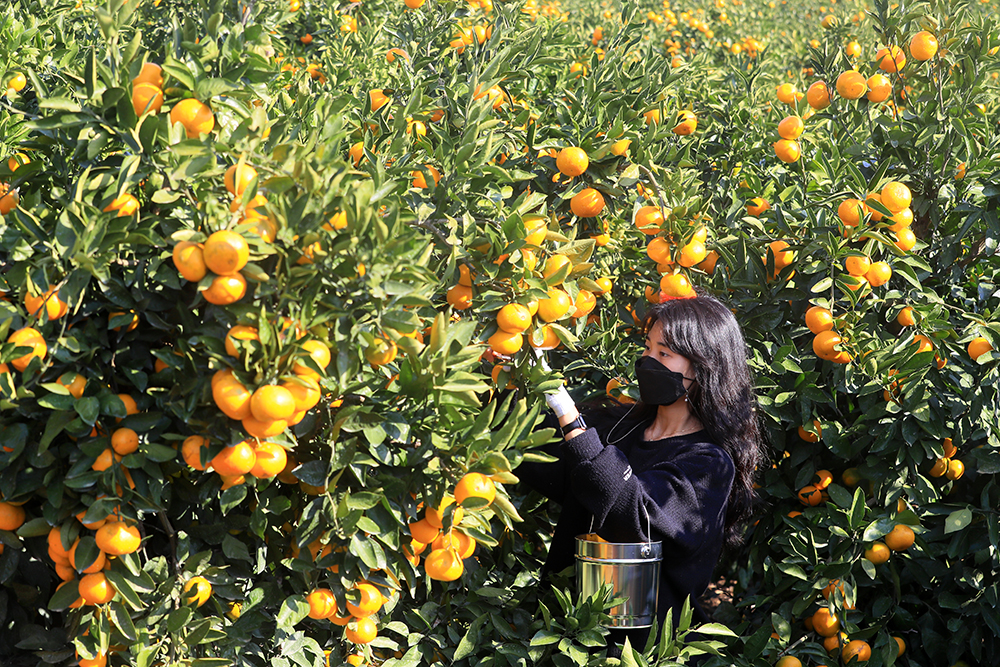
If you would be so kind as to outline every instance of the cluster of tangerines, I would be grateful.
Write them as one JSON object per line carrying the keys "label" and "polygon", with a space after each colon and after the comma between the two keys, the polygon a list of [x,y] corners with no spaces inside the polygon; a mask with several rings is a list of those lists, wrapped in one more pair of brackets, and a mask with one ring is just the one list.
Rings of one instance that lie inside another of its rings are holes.
{"label": "cluster of tangerines", "polygon": [[[430,550],[424,558],[423,567],[429,578],[439,581],[455,581],[465,572],[463,560],[472,556],[477,545],[476,540],[460,529],[465,513],[462,503],[469,498],[480,499],[471,507],[482,509],[492,504],[496,496],[496,488],[492,479],[481,473],[469,472],[456,483],[452,493],[443,497],[438,507],[423,507],[423,517],[408,524],[411,537],[410,544],[403,547],[403,552],[414,567],[419,566],[421,554],[430,546]],[[446,515],[450,511],[450,520],[446,529]]]}
{"label": "cluster of tangerines", "polygon": [[707,250],[708,228],[697,215],[689,223],[690,229],[681,237],[688,239],[683,243],[675,243],[675,236],[670,232],[662,209],[654,204],[640,207],[635,213],[634,222],[637,229],[651,238],[645,248],[646,256],[656,263],[657,270],[661,276],[657,290],[651,286],[647,286],[645,294],[647,300],[654,303],[659,302],[665,297],[676,297],[685,298],[694,295],[693,286],[685,271],[694,267],[709,274],[714,272],[715,265],[719,257],[718,252]]}
{"label": "cluster of tangerines", "polygon": [[[317,620],[328,620],[339,626],[343,626],[345,639],[355,644],[363,645],[371,643],[378,635],[377,614],[388,600],[376,586],[368,582],[359,582],[354,586],[346,603],[346,614],[340,615],[335,595],[331,589],[323,587],[314,588],[305,597],[309,608],[308,617]],[[346,660],[351,664],[361,664],[355,656],[353,660],[351,656]],[[356,596],[357,602],[351,600]]]}
{"label": "cluster of tangerines", "polygon": [[954,458],[958,451],[951,437],[946,437],[943,442],[944,456],[936,460],[929,471],[929,475],[936,478],[945,477],[950,480],[954,481],[960,478],[964,475],[965,468],[963,462]]}
{"label": "cluster of tangerines", "polygon": [[[164,100],[162,67],[154,63],[145,63],[140,72],[132,81],[132,102],[136,115],[141,117],[145,114],[155,115],[160,113]],[[194,98],[187,98],[174,103],[169,114],[171,124],[180,123],[185,129],[188,139],[196,139],[202,134],[209,134],[215,126],[215,116],[209,106]]]}
{"label": "cluster of tangerines", "polygon": [[[210,275],[211,279],[201,294],[209,303],[225,306],[241,300],[247,291],[247,281],[241,272],[248,263],[250,255],[249,245],[244,237],[235,231],[226,229],[213,232],[203,244],[189,241],[180,241],[174,247],[172,254],[173,263],[183,278],[192,282],[200,282]],[[257,172],[251,165],[237,164],[228,168],[224,177],[226,189],[234,197],[229,209],[235,213],[243,209],[241,222],[250,224],[249,230],[268,242],[273,241],[277,230],[273,220],[256,210],[268,201],[259,193],[244,206],[242,202],[243,193],[257,178]]]}
{"label": "cluster of tangerines", "polygon": [[[0,216],[6,215],[17,209],[20,199],[19,189],[11,189],[8,183],[0,181]],[[7,165],[12,174],[21,166],[30,163],[29,157],[24,153],[17,153],[9,158]]]}
{"label": "cluster of tangerines", "polygon": [[[841,605],[846,613],[854,610],[854,606],[846,601],[845,586],[843,582],[833,578],[821,591],[825,602],[813,613],[805,617],[804,624],[807,630],[819,636],[824,647],[831,656],[839,654],[844,664],[856,664],[866,662],[872,657],[872,650],[867,641],[860,639],[850,639],[846,633],[841,630],[841,622],[835,608],[835,603]],[[794,656],[786,655],[775,663],[775,667],[802,667],[801,661]],[[897,649],[897,658],[904,654],[906,647],[905,641],[898,636],[893,636]]]}
{"label": "cluster of tangerines", "polygon": [[[862,201],[856,198],[847,198],[838,205],[837,214],[844,227],[844,235],[849,236],[866,219],[887,229],[895,234],[895,246],[905,252],[911,250],[916,242],[916,237],[910,227],[913,221],[913,213],[911,208],[912,194],[907,185],[897,181],[892,181],[885,184],[879,192],[868,193]],[[855,277],[865,277],[848,283],[854,289],[860,289],[867,284],[879,286],[887,280],[891,273],[886,265],[881,267],[870,277],[866,275],[867,270],[860,274],[852,273]],[[886,216],[878,207],[884,208],[891,214]],[[885,280],[880,279],[884,274]]]}

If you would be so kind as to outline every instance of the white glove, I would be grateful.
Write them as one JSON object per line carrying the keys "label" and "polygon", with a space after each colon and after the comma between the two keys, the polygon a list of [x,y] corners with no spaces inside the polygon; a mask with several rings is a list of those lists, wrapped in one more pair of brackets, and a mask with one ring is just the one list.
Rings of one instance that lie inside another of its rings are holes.
{"label": "white glove", "polygon": [[[563,383],[556,392],[545,394],[545,398],[548,405],[553,411],[557,418],[561,418],[565,415],[576,409],[575,402],[569,394]],[[544,355],[544,350],[534,348],[535,355],[539,360],[540,366],[547,372],[551,372]]]}

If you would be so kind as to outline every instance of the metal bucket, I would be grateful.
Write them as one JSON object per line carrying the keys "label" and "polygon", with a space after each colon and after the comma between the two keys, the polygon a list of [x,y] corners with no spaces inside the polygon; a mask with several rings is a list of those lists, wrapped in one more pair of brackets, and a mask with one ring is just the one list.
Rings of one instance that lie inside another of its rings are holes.
{"label": "metal bucket", "polygon": [[623,628],[639,628],[651,626],[656,616],[662,549],[662,542],[622,543],[613,543],[602,541],[594,534],[576,536],[576,553],[575,570],[577,586],[581,594],[586,597],[593,595],[605,584],[612,584],[614,597],[624,596],[628,598],[625,602],[610,609],[610,620],[606,627]]}

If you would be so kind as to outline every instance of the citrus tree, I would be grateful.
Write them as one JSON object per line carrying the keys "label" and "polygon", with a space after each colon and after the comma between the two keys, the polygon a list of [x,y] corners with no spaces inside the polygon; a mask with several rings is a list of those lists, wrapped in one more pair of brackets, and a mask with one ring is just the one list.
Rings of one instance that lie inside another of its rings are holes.
{"label": "citrus tree", "polygon": [[0,21],[1,140],[0,305],[0,577],[6,597],[0,657],[33,654],[49,664],[591,664],[602,662],[609,591],[581,600],[564,572],[544,591],[536,583],[556,515],[540,498],[517,485],[517,466],[554,435],[539,426],[545,393],[561,380],[529,363],[531,347],[545,349],[578,398],[637,399],[629,377],[647,304],[700,289],[724,297],[744,326],[774,465],[760,472],[761,511],[743,550],[722,564],[737,593],[715,613],[722,625],[668,627],[622,657],[627,664],[672,664],[709,652],[719,664],[951,664],[984,661],[1000,635],[994,591],[997,334],[993,291],[997,234],[996,30],[987,7],[957,2],[905,6],[729,1],[662,4],[383,2],[84,1],[59,5],[18,0]]}

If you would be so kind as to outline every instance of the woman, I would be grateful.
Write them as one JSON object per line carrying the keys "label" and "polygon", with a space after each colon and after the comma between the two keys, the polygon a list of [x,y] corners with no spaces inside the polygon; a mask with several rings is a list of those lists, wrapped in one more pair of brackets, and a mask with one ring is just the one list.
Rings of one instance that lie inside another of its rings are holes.
{"label": "woman", "polygon": [[[522,480],[563,505],[542,576],[573,565],[576,535],[594,532],[609,542],[663,541],[663,554],[657,609],[659,627],[672,609],[675,628],[684,599],[690,596],[696,623],[708,620],[696,601],[706,589],[723,547],[740,543],[742,524],[749,518],[754,500],[753,475],[763,453],[744,341],[733,313],[714,297],[700,295],[694,298],[672,299],[651,308],[644,321],[645,349],[635,364],[641,402],[628,407],[586,409],[583,418],[565,388],[545,396],[563,433],[563,441],[547,450],[560,458],[556,463],[521,465],[516,472]],[[628,635],[633,646],[642,651],[649,628],[625,631],[613,630],[609,642],[609,655]]]}

